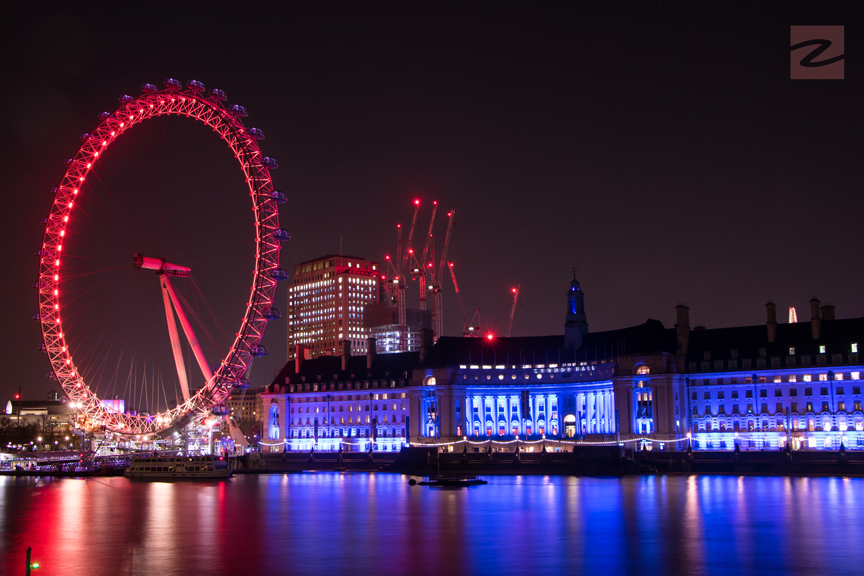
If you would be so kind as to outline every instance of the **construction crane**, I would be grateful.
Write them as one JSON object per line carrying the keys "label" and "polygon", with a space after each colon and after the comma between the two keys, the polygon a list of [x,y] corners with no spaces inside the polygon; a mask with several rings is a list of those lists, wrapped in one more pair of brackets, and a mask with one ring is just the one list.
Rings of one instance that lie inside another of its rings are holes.
{"label": "construction crane", "polygon": [[[438,267],[436,272],[434,255],[429,263],[431,271],[432,310],[431,310],[433,330],[433,340],[435,341],[443,335],[443,308],[442,287],[441,285],[444,280],[444,270],[451,237],[452,230],[455,223],[455,208],[446,214],[449,219]],[[434,253],[434,243],[433,245],[433,255]]]}
{"label": "construction crane", "polygon": [[454,287],[454,289],[463,319],[463,336],[467,337],[478,336],[480,331],[479,322],[479,307],[476,307],[471,319],[469,320],[466,314],[462,297],[462,294],[459,289],[458,284],[453,265],[453,263],[448,263],[448,266]]}
{"label": "construction crane", "polygon": [[397,306],[398,312],[398,343],[397,350],[401,352],[408,352],[406,294],[409,261],[414,257],[414,251],[411,245],[420,207],[420,199],[415,199],[414,204],[414,210],[408,234],[407,242],[403,245],[403,237],[401,224],[397,225],[397,246],[395,262],[388,254],[385,257],[391,278],[388,282],[385,276],[381,276],[388,296],[388,304]]}
{"label": "construction crane", "polygon": [[510,337],[516,308],[518,300],[521,284],[516,287],[511,289],[513,296],[513,303],[512,305],[505,337]]}
{"label": "construction crane", "polygon": [[419,306],[421,310],[426,310],[427,306],[427,292],[431,290],[432,286],[431,284],[432,278],[427,278],[428,269],[434,267],[432,262],[428,260],[431,251],[433,262],[434,260],[434,249],[433,228],[437,212],[437,201],[433,201],[433,206],[432,213],[421,258],[420,260],[414,259],[415,266],[412,271],[417,277],[419,289]]}

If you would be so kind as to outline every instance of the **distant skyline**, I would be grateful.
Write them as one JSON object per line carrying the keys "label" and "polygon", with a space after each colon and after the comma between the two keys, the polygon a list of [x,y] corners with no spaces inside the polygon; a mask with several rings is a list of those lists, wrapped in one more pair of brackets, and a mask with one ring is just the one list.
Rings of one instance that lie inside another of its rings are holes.
{"label": "distant skyline", "polygon": [[[6,368],[0,395],[4,402],[22,385],[25,399],[41,399],[57,384],[45,378],[49,362],[37,351],[40,341],[34,281],[44,218],[64,167],[102,110],[113,110],[121,94],[138,94],[141,83],[161,85],[164,78],[197,79],[250,110],[245,124],[265,130],[262,151],[280,161],[273,180],[289,199],[281,208],[282,225],[294,238],[283,246],[283,266],[342,251],[380,262],[395,248],[395,224],[409,225],[414,198],[424,203],[417,229],[427,226],[430,202],[439,202],[438,247],[447,209],[458,211],[450,252],[468,305],[476,301],[485,325],[500,333],[506,328],[514,285],[522,285],[512,335],[563,334],[567,287],[577,267],[591,332],[639,324],[651,317],[674,326],[676,303],[689,305],[691,324],[712,327],[764,324],[766,301],[774,300],[785,323],[790,305],[807,322],[811,296],[835,305],[838,319],[864,315],[864,272],[857,257],[862,242],[861,81],[857,34],[846,4],[779,3],[700,5],[671,3],[521,4],[482,2],[468,4],[414,3],[292,3],[224,13],[177,5],[169,15],[122,5],[21,8],[2,24],[3,201],[2,351]],[[845,80],[790,80],[790,25],[846,25]],[[225,157],[188,150],[190,171],[212,175],[196,181],[218,209],[220,179],[237,171]],[[285,319],[271,323],[264,341],[272,354],[253,364],[252,384],[267,384],[286,359]],[[445,333],[457,336],[462,323],[449,279],[445,283]],[[217,303],[216,311],[232,319],[244,302]],[[247,264],[225,270],[247,290]],[[183,175],[165,174],[163,194],[170,194]],[[285,285],[279,287],[277,307],[288,309]],[[129,144],[123,165],[134,165],[135,151]]]}

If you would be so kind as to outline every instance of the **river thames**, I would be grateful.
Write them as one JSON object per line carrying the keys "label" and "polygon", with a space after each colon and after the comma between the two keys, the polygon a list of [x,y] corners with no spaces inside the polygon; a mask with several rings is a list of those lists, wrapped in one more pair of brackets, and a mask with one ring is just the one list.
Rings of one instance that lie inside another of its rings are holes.
{"label": "river thames", "polygon": [[486,477],[490,484],[465,490],[408,486],[408,477],[396,474],[305,473],[289,475],[239,476],[223,482],[135,482],[124,478],[74,479],[0,478],[0,574],[23,574],[25,547],[33,547],[33,559],[42,565],[35,575],[198,574],[417,574],[700,574],[861,574],[864,569],[864,479],[703,476],[656,476],[613,478],[518,476]]}

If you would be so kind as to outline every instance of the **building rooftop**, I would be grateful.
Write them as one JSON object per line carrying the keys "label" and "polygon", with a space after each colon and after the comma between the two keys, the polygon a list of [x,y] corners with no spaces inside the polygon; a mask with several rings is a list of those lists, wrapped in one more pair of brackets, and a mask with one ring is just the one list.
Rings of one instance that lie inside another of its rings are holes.
{"label": "building rooftop", "polygon": [[284,385],[287,377],[291,379],[292,383],[297,381],[294,377],[305,378],[307,382],[318,382],[318,376],[322,382],[333,382],[335,374],[337,381],[361,379],[405,378],[406,371],[409,378],[412,372],[419,364],[419,352],[406,352],[400,353],[375,355],[371,370],[367,368],[367,356],[350,356],[346,370],[342,371],[342,358],[338,356],[321,356],[303,361],[299,373],[295,373],[295,362],[288,362],[274,379],[273,384]]}
{"label": "building rooftop", "polygon": [[347,258],[359,260],[368,260],[364,257],[342,254],[327,254],[322,256],[307,260],[296,264],[296,266],[304,265],[310,263],[316,262],[327,259],[334,258]]}
{"label": "building rooftop", "polygon": [[795,348],[794,355],[806,355],[819,354],[819,346],[825,346],[825,354],[850,353],[852,343],[864,344],[864,318],[851,319],[821,320],[820,336],[817,340],[812,338],[812,328],[810,320],[796,323],[777,324],[775,342],[768,342],[768,333],[766,324],[751,326],[709,329],[697,329],[690,332],[687,360],[691,362],[699,362],[705,360],[705,352],[710,352],[710,360],[720,360],[731,359],[733,349],[739,358],[752,358],[760,356],[760,348],[765,348],[765,357],[778,357],[790,355],[789,348]]}
{"label": "building rooftop", "polygon": [[676,338],[674,329],[666,329],[660,321],[649,319],[645,323],[632,327],[602,332],[589,333],[583,336],[583,345],[577,350],[564,349],[564,335],[485,339],[478,338],[441,337],[423,362],[423,366],[462,365],[499,365],[540,364],[611,360],[625,353],[648,352],[675,352]]}

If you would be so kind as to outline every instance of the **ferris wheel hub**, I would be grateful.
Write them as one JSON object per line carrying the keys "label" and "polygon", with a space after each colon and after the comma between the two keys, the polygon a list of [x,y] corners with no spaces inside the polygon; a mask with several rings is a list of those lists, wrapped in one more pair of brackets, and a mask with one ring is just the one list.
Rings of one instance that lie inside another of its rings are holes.
{"label": "ferris wheel hub", "polygon": [[190,276],[191,268],[169,263],[164,259],[146,257],[137,253],[133,256],[133,265],[138,268],[155,270],[157,274],[163,274],[171,276],[186,277]]}

